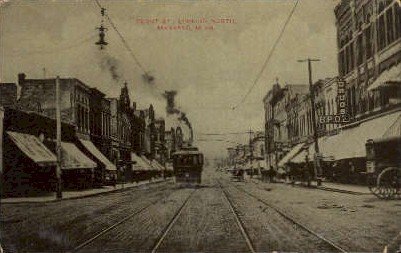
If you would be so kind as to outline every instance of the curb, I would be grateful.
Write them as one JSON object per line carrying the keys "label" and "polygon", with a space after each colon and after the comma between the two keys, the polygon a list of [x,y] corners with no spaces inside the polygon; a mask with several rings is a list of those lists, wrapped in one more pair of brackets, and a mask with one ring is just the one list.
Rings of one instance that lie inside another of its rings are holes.
{"label": "curb", "polygon": [[[330,187],[320,186],[313,185],[309,187],[303,185],[297,184],[292,185],[295,186],[310,189],[316,189],[326,191],[328,191],[342,193],[354,195],[371,195],[370,193],[360,192],[347,190],[335,188]],[[290,185],[292,184],[287,184]]]}
{"label": "curb", "polygon": [[355,195],[371,195],[370,193],[360,192],[353,191],[340,189],[328,187],[321,186],[317,186],[316,188],[322,190],[335,192],[344,193]]}
{"label": "curb", "polygon": [[46,203],[61,202],[67,200],[83,199],[84,198],[92,197],[114,193],[123,192],[129,190],[133,188],[138,188],[142,186],[146,186],[152,184],[157,184],[166,182],[171,181],[171,178],[170,178],[163,180],[154,182],[150,182],[138,185],[134,185],[127,187],[116,189],[111,190],[109,191],[99,192],[91,194],[79,196],[68,197],[60,199],[56,199],[41,201],[24,201],[8,202],[4,202],[0,200],[0,204],[4,205],[7,204],[5,205],[11,204],[9,205],[16,204],[37,204]]}
{"label": "curb", "polygon": [[301,184],[293,184],[285,182],[276,182],[274,183],[279,183],[287,185],[295,186],[296,187],[300,187],[308,189],[315,189],[327,191],[342,193],[354,195],[371,195],[371,193],[365,192],[360,192],[348,190],[341,189],[330,187],[320,186],[312,185],[309,187],[306,186]]}

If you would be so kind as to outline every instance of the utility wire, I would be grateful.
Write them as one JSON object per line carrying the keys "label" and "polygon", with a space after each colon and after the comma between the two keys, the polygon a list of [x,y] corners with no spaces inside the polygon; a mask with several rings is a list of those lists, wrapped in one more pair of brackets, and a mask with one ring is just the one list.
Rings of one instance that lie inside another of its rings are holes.
{"label": "utility wire", "polygon": [[[140,68],[144,73],[147,77],[148,75],[148,73],[147,72],[136,56],[133,51],[130,47],[122,34],[117,28],[117,27],[110,17],[106,12],[105,15],[107,19],[111,26],[115,31],[120,38],[123,43],[123,44],[125,47],[129,52],[131,56],[134,60],[135,62]],[[103,9],[102,5],[100,4],[99,0],[95,0],[95,2],[101,10],[102,9]]]}
{"label": "utility wire", "polygon": [[290,21],[296,9],[299,2],[299,0],[297,0],[291,11],[284,24],[280,32],[280,33],[272,47],[260,71],[257,75],[253,83],[253,84],[247,92],[242,98],[239,103],[235,105],[232,109],[233,110],[237,109],[246,99],[251,92],[255,87],[257,83],[261,77],[276,48],[282,37],[286,29],[286,28]]}
{"label": "utility wire", "polygon": [[211,136],[215,136],[230,135],[236,135],[245,134],[249,134],[249,130],[248,132],[237,132],[221,133],[198,133],[197,135]]}

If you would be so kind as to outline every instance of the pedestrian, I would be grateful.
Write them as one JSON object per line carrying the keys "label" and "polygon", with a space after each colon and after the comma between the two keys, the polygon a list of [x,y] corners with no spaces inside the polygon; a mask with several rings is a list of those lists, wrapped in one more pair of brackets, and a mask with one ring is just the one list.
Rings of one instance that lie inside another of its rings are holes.
{"label": "pedestrian", "polygon": [[274,182],[275,173],[274,169],[272,165],[270,165],[269,176],[270,183]]}
{"label": "pedestrian", "polygon": [[307,153],[305,157],[305,161],[304,172],[305,177],[304,180],[307,181],[307,186],[310,187],[311,185],[311,168],[309,160],[309,154]]}

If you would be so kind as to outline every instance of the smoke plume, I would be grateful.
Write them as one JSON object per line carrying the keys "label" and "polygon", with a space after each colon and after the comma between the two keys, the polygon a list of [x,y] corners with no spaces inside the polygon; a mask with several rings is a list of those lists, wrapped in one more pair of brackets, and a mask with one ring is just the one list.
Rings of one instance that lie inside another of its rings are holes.
{"label": "smoke plume", "polygon": [[187,125],[190,130],[191,134],[191,139],[193,136],[192,126],[191,124],[185,113],[181,111],[175,107],[175,96],[177,95],[177,91],[173,90],[169,91],[165,91],[165,92],[163,95],[167,102],[166,111],[168,115],[170,115],[174,114],[179,115],[178,118],[178,120],[183,122]]}
{"label": "smoke plume", "polygon": [[108,55],[104,55],[101,59],[100,66],[102,70],[108,71],[111,77],[115,82],[120,83],[123,78],[123,74],[122,74],[119,60],[112,56]]}
{"label": "smoke plume", "polygon": [[142,76],[142,77],[145,82],[146,83],[150,84],[154,84],[154,80],[155,80],[154,76],[151,75],[147,73],[144,73]]}

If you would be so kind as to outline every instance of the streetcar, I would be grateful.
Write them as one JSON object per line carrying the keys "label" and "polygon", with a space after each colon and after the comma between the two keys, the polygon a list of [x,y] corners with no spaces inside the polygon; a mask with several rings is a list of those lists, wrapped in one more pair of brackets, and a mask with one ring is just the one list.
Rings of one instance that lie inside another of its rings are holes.
{"label": "streetcar", "polygon": [[192,183],[201,184],[201,176],[203,168],[204,158],[203,154],[195,147],[189,147],[191,148],[186,148],[176,152],[172,154],[173,166],[174,174],[176,183],[185,183],[194,184]]}
{"label": "streetcar", "polygon": [[401,136],[396,137],[376,139],[375,140],[369,139],[366,144],[366,171],[368,175],[368,185],[371,192],[378,197],[384,199],[397,199],[401,198]]}

